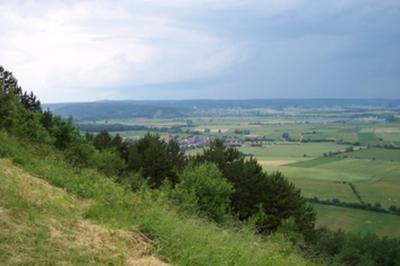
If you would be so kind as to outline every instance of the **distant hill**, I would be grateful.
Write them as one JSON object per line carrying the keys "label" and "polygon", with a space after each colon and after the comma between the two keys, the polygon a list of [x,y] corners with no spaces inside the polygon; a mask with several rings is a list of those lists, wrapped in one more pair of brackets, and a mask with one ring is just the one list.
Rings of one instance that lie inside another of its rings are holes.
{"label": "distant hill", "polygon": [[134,100],[130,101],[105,101],[91,102],[73,103],[45,104],[43,108],[48,108],[57,114],[65,117],[72,116],[76,122],[94,120],[137,118],[166,118],[181,117],[189,115],[193,112],[203,110],[230,108],[241,108],[245,109],[270,107],[278,109],[288,107],[314,108],[339,106],[346,107],[353,107],[372,106],[400,108],[400,99],[305,99],[251,99],[247,100],[187,100],[141,101]]}
{"label": "distant hill", "polygon": [[184,115],[183,110],[170,106],[164,106],[145,102],[131,101],[102,101],[100,102],[80,103],[52,104],[44,105],[45,108],[48,108],[57,114],[65,117],[72,116],[75,121],[102,120],[106,119],[143,118],[168,118],[182,116]]}

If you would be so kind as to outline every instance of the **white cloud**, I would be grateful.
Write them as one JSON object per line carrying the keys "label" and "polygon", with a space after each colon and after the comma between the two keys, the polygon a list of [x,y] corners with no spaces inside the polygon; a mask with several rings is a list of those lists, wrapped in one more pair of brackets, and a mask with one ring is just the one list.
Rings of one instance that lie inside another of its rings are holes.
{"label": "white cloud", "polygon": [[[150,13],[140,14],[130,7],[126,8],[122,5],[98,4],[94,2],[77,2],[67,6],[63,4],[45,7],[40,5],[33,10],[29,2],[19,6],[0,6],[2,17],[0,32],[0,63],[15,73],[24,89],[32,89],[42,98],[47,101],[86,99],[97,99],[102,96],[114,93],[100,90],[104,88],[128,84],[132,86],[175,81],[207,76],[220,72],[236,61],[236,45],[220,37],[188,27],[170,15],[154,15]],[[25,11],[31,8],[31,12]]]}

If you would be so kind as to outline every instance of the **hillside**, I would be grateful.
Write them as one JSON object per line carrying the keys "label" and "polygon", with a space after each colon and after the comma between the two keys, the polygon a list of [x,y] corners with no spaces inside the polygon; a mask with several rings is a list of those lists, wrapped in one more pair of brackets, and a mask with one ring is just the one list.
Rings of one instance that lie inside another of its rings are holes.
{"label": "hillside", "polygon": [[23,171],[14,165],[8,160],[0,159],[0,220],[0,262],[7,264],[22,264],[26,265],[39,264],[43,265],[60,264],[90,264],[167,265],[151,255],[154,250],[147,241],[145,236],[136,230],[111,229],[94,223],[84,218],[83,215],[92,202],[88,200],[80,200],[61,189],[53,187],[46,182]]}
{"label": "hillside", "polygon": [[50,264],[63,261],[67,264],[100,264],[163,265],[154,255],[172,264],[181,265],[313,265],[311,261],[302,257],[296,248],[278,236],[273,239],[264,238],[256,235],[250,230],[245,228],[221,227],[204,219],[184,214],[164,202],[164,198],[148,191],[135,193],[125,190],[100,173],[89,169],[78,172],[63,161],[63,156],[48,146],[22,142],[0,131],[0,156],[12,159],[13,163],[7,159],[0,159],[0,176],[2,185],[0,189],[1,222],[0,233],[0,264]]}

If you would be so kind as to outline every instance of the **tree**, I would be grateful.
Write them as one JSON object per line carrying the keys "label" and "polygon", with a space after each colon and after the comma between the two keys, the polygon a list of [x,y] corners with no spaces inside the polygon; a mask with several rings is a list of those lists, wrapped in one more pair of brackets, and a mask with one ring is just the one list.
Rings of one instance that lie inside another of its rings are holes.
{"label": "tree", "polygon": [[141,171],[144,177],[149,178],[149,185],[154,188],[158,187],[162,184],[163,180],[167,178],[174,184],[177,179],[177,175],[182,166],[181,163],[184,158],[183,154],[178,146],[172,143],[168,144],[163,141],[161,141],[159,135],[146,134],[146,135],[128,148],[128,159],[127,161],[128,169],[136,172]]}
{"label": "tree", "polygon": [[111,141],[111,146],[117,150],[120,155],[120,157],[126,161],[128,160],[128,145],[119,134],[116,134],[112,140]]}
{"label": "tree", "polygon": [[53,127],[54,123],[53,121],[54,117],[50,110],[47,110],[42,113],[40,121],[44,128],[47,128],[45,129],[49,130]]}
{"label": "tree", "polygon": [[55,141],[54,145],[59,149],[64,150],[69,147],[68,146],[77,141],[81,138],[79,131],[76,127],[73,126],[72,121],[72,117],[67,120],[60,118],[62,117],[55,116],[53,120],[53,125],[51,129],[50,128],[51,135],[55,137]]}
{"label": "tree", "polygon": [[93,145],[97,148],[95,149],[101,150],[108,149],[112,147],[112,139],[110,135],[107,131],[104,130],[99,133],[100,134],[95,135],[93,142]]}
{"label": "tree", "polygon": [[13,92],[15,95],[20,96],[21,93],[22,95],[22,91],[21,89],[18,85],[17,81],[12,74],[12,73],[6,70],[1,66],[0,67],[0,92],[4,94],[9,94],[7,93]]}
{"label": "tree", "polygon": [[82,141],[83,142],[78,142],[70,143],[64,151],[65,156],[69,163],[73,166],[79,168],[91,166],[92,164],[93,157],[95,153],[95,150],[93,146],[87,143]]}
{"label": "tree", "polygon": [[234,148],[227,148],[221,140],[216,140],[211,143],[208,149],[205,149],[203,153],[196,156],[195,161],[199,163],[207,161],[215,163],[221,171],[226,179],[232,183],[234,187],[234,191],[231,197],[231,203],[232,211],[237,215],[240,220],[246,220],[257,214],[262,210],[268,219],[261,219],[257,225],[260,232],[266,233],[270,233],[274,231],[280,226],[282,222],[292,217],[294,218],[298,230],[305,234],[314,227],[315,219],[315,215],[312,209],[301,195],[299,190],[292,184],[285,179],[282,174],[278,173],[267,174],[263,172],[262,166],[253,158],[246,159],[244,155]]}
{"label": "tree", "polygon": [[7,130],[14,129],[17,124],[18,126],[18,122],[19,118],[18,114],[21,109],[20,107],[19,109],[18,103],[16,97],[13,93],[0,93],[0,128],[9,129]]}
{"label": "tree", "polygon": [[233,185],[226,180],[216,165],[209,162],[195,166],[188,166],[179,177],[179,182],[176,187],[176,194],[175,195],[183,204],[192,203],[194,208],[198,207],[199,211],[205,213],[208,217],[220,223],[230,211],[230,197],[233,191]]}
{"label": "tree", "polygon": [[217,140],[212,141],[207,149],[203,150],[203,154],[198,154],[195,158],[196,161],[201,162],[207,161],[215,163],[224,174],[229,165],[234,161],[242,158],[241,153],[236,149],[230,147],[226,147],[223,140],[219,139],[215,139]]}
{"label": "tree", "polygon": [[167,144],[165,148],[165,151],[167,155],[167,159],[166,163],[171,169],[172,174],[170,174],[170,178],[173,184],[174,184],[178,181],[176,173],[179,173],[184,167],[186,163],[186,161],[184,153],[180,148],[179,144],[174,140],[170,140]]}
{"label": "tree", "polygon": [[122,172],[125,168],[125,163],[121,158],[116,150],[108,149],[106,149],[99,152],[95,153],[94,159],[94,163],[98,170],[104,173],[105,175],[110,176],[116,176],[122,173]]}
{"label": "tree", "polygon": [[36,112],[40,112],[42,111],[40,102],[37,98],[33,93],[32,90],[30,93],[24,92],[21,96],[21,101],[24,107],[29,111]]}
{"label": "tree", "polygon": [[289,133],[285,132],[282,134],[282,138],[286,140],[289,140]]}

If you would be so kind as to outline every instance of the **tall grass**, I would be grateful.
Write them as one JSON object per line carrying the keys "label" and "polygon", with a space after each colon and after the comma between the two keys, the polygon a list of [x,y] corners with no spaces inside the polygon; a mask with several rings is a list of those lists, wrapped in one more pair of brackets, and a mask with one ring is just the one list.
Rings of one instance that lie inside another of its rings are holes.
{"label": "tall grass", "polygon": [[184,214],[163,200],[157,192],[145,190],[141,192],[134,193],[120,186],[108,178],[91,169],[78,170],[71,167],[64,161],[63,155],[50,147],[33,143],[23,142],[4,133],[0,132],[0,156],[9,157],[27,171],[46,180],[52,185],[63,188],[69,192],[83,198],[93,198],[94,202],[87,212],[86,217],[112,228],[137,228],[148,237],[150,242],[156,247],[158,255],[166,261],[179,265],[310,265],[310,261],[302,258],[294,248],[285,241],[268,240],[257,235],[250,229],[245,227],[237,228],[229,226],[219,226],[204,219]]}

